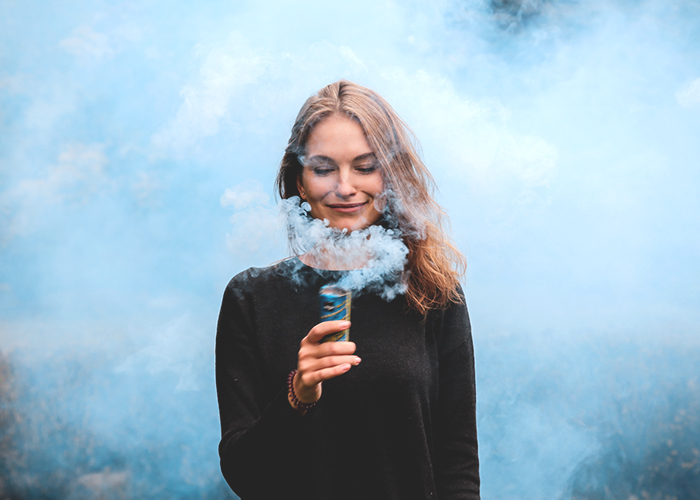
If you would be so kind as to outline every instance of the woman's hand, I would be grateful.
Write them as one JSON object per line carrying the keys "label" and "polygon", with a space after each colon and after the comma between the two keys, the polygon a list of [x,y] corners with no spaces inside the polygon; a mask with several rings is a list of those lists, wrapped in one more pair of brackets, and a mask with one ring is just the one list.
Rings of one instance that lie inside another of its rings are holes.
{"label": "woman's hand", "polygon": [[[298,369],[293,382],[294,390],[299,401],[306,403],[313,403],[319,399],[322,391],[321,386],[322,382],[347,372],[353,366],[357,366],[361,360],[358,356],[353,355],[357,347],[353,342],[345,341],[319,343],[324,336],[350,328],[350,321],[339,320],[320,323],[313,327],[308,334],[301,342],[298,358]],[[290,398],[290,404],[294,405]]]}

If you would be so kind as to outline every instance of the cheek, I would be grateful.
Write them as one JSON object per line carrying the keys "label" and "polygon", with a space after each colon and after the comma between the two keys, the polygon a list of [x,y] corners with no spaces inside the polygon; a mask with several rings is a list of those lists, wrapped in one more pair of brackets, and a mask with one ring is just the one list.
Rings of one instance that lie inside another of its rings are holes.
{"label": "cheek", "polygon": [[383,179],[380,173],[376,176],[369,180],[368,187],[367,191],[372,193],[376,197],[380,197],[384,190],[384,186]]}
{"label": "cheek", "polygon": [[384,195],[384,185],[382,176],[379,174],[378,178],[374,180],[373,185],[372,191],[374,199],[374,207],[377,211],[381,212],[384,210],[386,201]]}
{"label": "cheek", "polygon": [[335,182],[330,178],[319,178],[315,177],[313,178],[308,178],[304,179],[304,185],[306,189],[307,198],[315,200],[320,200],[333,191],[335,187]]}

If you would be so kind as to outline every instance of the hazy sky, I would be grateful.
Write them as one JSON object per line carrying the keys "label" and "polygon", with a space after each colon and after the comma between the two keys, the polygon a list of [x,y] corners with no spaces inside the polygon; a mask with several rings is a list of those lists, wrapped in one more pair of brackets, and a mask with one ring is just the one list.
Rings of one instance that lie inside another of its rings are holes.
{"label": "hazy sky", "polygon": [[[633,398],[640,415],[656,403],[641,395],[668,394],[667,387],[687,387],[673,400],[685,408],[695,402],[700,331],[700,4],[689,0],[613,1],[535,0],[309,2],[155,1],[45,2],[4,0],[0,5],[0,361],[12,367],[0,387],[15,418],[4,429],[21,461],[4,461],[8,492],[31,492],[32,465],[56,471],[55,489],[76,498],[96,473],[110,489],[124,488],[142,498],[159,498],[158,484],[167,484],[170,497],[204,498],[222,489],[217,460],[218,419],[213,382],[214,331],[221,295],[229,278],[250,265],[263,266],[287,255],[272,185],[295,115],[309,94],[342,77],[380,92],[416,132],[469,267],[465,281],[476,346],[484,491],[489,498],[557,498],[579,487],[581,464],[603,452],[622,401]],[[84,444],[67,454],[59,428]],[[648,429],[672,416],[653,413]]]}

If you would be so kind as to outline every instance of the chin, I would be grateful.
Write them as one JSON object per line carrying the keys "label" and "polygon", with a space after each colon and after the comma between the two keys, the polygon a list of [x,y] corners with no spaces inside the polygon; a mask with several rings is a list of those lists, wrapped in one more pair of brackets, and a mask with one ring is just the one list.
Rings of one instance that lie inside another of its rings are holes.
{"label": "chin", "polygon": [[380,218],[380,216],[373,217],[369,219],[363,216],[359,216],[351,219],[346,218],[342,218],[334,220],[326,217],[322,217],[329,221],[329,226],[337,230],[341,231],[345,230],[349,232],[362,230],[376,223]]}
{"label": "chin", "polygon": [[362,221],[357,221],[356,223],[352,224],[348,224],[344,225],[347,229],[347,230],[351,232],[354,231],[359,231],[367,228],[374,224],[377,221],[372,221],[370,222],[366,220],[363,219]]}
{"label": "chin", "polygon": [[363,229],[369,225],[359,222],[354,223],[346,221],[334,221],[325,219],[329,221],[328,226],[339,231],[346,231],[350,232]]}

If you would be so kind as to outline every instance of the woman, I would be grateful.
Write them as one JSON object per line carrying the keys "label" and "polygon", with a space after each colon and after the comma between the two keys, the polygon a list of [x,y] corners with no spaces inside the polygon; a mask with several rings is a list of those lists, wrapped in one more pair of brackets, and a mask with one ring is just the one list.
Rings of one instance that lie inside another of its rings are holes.
{"label": "woman", "polygon": [[[479,480],[476,430],[474,367],[470,325],[459,281],[465,260],[442,231],[443,213],[431,196],[432,179],[412,144],[410,132],[388,103],[371,90],[343,80],[326,87],[308,99],[297,117],[278,175],[277,186],[283,200],[302,200],[311,220],[323,220],[334,236],[316,241],[301,254],[264,269],[250,269],[234,277],[225,291],[217,332],[216,371],[222,433],[219,449],[223,475],[235,493],[243,499],[479,499]],[[343,241],[374,241],[380,234],[399,235],[408,255],[403,271],[382,276],[404,293],[394,296],[369,287],[353,297],[351,341],[321,343],[323,336],[349,328],[349,321],[318,322],[318,293],[321,286],[341,280],[355,269],[371,269],[378,262],[371,248],[337,252],[336,245]],[[292,246],[299,246],[303,235],[290,224]]]}

